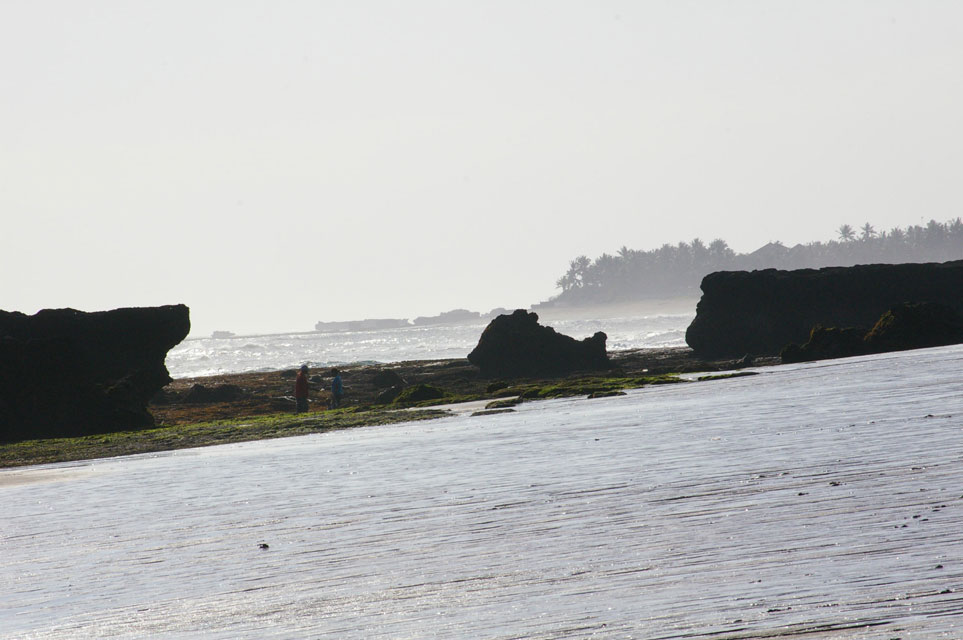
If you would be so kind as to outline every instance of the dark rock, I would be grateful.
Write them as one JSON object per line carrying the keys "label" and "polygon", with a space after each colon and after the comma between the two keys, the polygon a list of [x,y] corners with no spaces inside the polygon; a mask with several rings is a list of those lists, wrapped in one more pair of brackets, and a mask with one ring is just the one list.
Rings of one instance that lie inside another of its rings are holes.
{"label": "dark rock", "polygon": [[486,390],[489,393],[493,393],[509,387],[510,383],[506,381],[502,380],[498,380],[491,383],[487,385]]}
{"label": "dark rock", "polygon": [[375,402],[379,404],[390,404],[400,395],[404,387],[400,386],[393,386],[383,390],[375,397]]}
{"label": "dark rock", "polygon": [[628,394],[620,390],[610,390],[608,391],[597,391],[592,393],[588,395],[588,399],[594,399],[611,397],[624,396]]}
{"label": "dark rock", "polygon": [[485,405],[485,409],[498,409],[514,407],[524,402],[524,399],[520,397],[516,397],[512,398],[507,398],[490,401]]}
{"label": "dark rock", "polygon": [[470,417],[487,416],[500,414],[505,413],[511,413],[516,411],[511,408],[502,408],[500,409],[488,409],[476,411],[470,414]]}
{"label": "dark rock", "polygon": [[72,309],[44,310],[32,316],[16,312],[0,312],[0,441],[76,436],[153,426],[154,421],[147,409],[149,400],[171,380],[165,365],[166,353],[185,337],[190,330],[189,309],[183,305],[147,308],[130,308],[86,314]]}
{"label": "dark rock", "polygon": [[935,303],[919,303],[917,304],[901,304],[884,313],[877,323],[866,335],[864,339],[870,351],[877,352],[944,346],[963,342],[963,315],[948,306]]}
{"label": "dark rock", "polygon": [[298,371],[297,369],[286,369],[288,370],[283,370],[279,372],[279,376],[283,379],[293,379],[297,377]]}
{"label": "dark rock", "polygon": [[777,354],[787,344],[807,342],[813,326],[836,327],[870,327],[886,311],[902,303],[936,302],[963,314],[963,260],[938,264],[865,265],[784,271],[772,269],[748,272],[719,272],[707,275],[702,282],[702,297],[697,307],[697,315],[686,331],[686,341],[698,357],[740,357],[744,354],[767,355]]}
{"label": "dark rock", "polygon": [[152,405],[156,405],[161,406],[170,404],[178,400],[178,395],[174,393],[169,392],[165,389],[161,389],[151,397],[149,404]]}
{"label": "dark rock", "polygon": [[817,325],[811,331],[809,340],[802,345],[791,344],[786,346],[780,355],[784,363],[789,363],[855,356],[867,353],[866,346],[863,340],[865,329],[859,328],[827,328]]}
{"label": "dark rock", "polygon": [[201,384],[194,384],[183,398],[182,402],[190,404],[198,404],[220,402],[232,402],[243,398],[248,395],[243,389],[236,385],[230,384],[219,385],[214,387],[207,387]]}
{"label": "dark rock", "polygon": [[429,384],[417,384],[403,390],[394,400],[395,403],[402,404],[408,404],[444,398],[448,395],[443,389]]}
{"label": "dark rock", "polygon": [[869,332],[859,328],[847,328],[843,329],[814,327],[810,335],[809,341],[802,345],[789,344],[780,355],[785,363],[845,357],[893,351],[949,345],[963,342],[963,316],[949,307],[935,303],[907,304],[903,303],[885,312]]}
{"label": "dark rock", "polygon": [[580,370],[595,370],[608,368],[609,364],[605,346],[607,336],[602,332],[580,341],[556,332],[553,328],[539,325],[537,314],[520,309],[509,315],[501,315],[492,320],[483,332],[477,346],[468,356],[468,360],[480,369],[483,376],[509,378],[557,375]]}
{"label": "dark rock", "polygon": [[374,386],[378,388],[388,388],[396,386],[405,386],[407,383],[397,372],[391,369],[380,369],[372,377],[371,381]]}

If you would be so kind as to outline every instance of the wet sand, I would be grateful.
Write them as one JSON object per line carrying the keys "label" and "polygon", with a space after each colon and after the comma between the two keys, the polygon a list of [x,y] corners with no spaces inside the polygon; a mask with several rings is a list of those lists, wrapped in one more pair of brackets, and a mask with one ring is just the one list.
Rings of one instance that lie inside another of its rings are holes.
{"label": "wet sand", "polygon": [[566,399],[520,405],[517,412],[483,419],[455,415],[444,420],[90,462],[90,473],[67,481],[12,487],[3,491],[0,636],[56,640],[93,637],[336,638],[648,639],[949,640],[963,637],[963,512],[960,423],[963,413],[962,346],[763,369],[757,376],[704,383],[654,386],[599,400]]}

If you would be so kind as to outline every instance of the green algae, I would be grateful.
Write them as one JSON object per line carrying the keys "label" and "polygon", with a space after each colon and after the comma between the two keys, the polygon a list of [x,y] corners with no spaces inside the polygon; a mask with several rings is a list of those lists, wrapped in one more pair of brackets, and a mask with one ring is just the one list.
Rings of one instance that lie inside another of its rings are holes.
{"label": "green algae", "polygon": [[13,443],[0,444],[0,468],[37,464],[73,461],[215,445],[309,434],[357,427],[382,425],[438,418],[449,413],[438,410],[395,411],[379,409],[360,409],[353,407],[317,413],[299,414],[281,414],[197,423],[70,438],[30,440]]}
{"label": "green algae", "polygon": [[[605,397],[615,395],[625,390],[655,385],[691,382],[672,373],[654,376],[630,377],[582,377],[546,382],[498,383],[485,395],[454,395],[439,387],[433,387],[428,395],[438,396],[416,400],[414,395],[390,407],[374,406],[353,406],[305,414],[278,413],[273,415],[192,423],[72,438],[34,440],[0,444],[0,468],[137,454],[310,434],[349,428],[384,425],[432,419],[452,415],[449,411],[430,408],[435,406],[490,399],[486,411],[504,411],[521,402],[533,400],[583,396]],[[752,375],[756,372],[737,372],[729,374],[701,376],[699,381]]]}
{"label": "green algae", "polygon": [[738,372],[708,375],[697,377],[698,382],[706,381],[735,378],[758,375],[758,372],[750,371],[740,371]]}
{"label": "green algae", "polygon": [[568,379],[545,384],[529,383],[508,386],[499,388],[493,395],[497,398],[501,398],[517,396],[526,400],[544,399],[605,394],[652,385],[681,383],[688,382],[675,374],[665,374],[656,376],[628,377],[591,377]]}

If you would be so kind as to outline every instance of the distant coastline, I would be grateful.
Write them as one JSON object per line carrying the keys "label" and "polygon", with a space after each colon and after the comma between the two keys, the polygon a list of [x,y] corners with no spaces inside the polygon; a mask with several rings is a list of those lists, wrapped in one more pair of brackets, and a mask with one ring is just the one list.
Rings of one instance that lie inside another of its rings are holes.
{"label": "distant coastline", "polygon": [[315,332],[338,332],[383,330],[410,327],[461,324],[467,324],[488,321],[499,315],[510,312],[504,308],[496,308],[484,314],[464,309],[457,309],[441,313],[434,316],[419,316],[412,320],[397,318],[368,319],[330,322],[318,321],[315,325]]}
{"label": "distant coastline", "polygon": [[[567,304],[553,299],[532,305],[525,310],[537,312],[543,320],[598,319],[655,315],[678,315],[695,312],[698,296],[692,295],[590,304]],[[487,323],[499,315],[511,313],[514,309],[496,308],[485,313],[459,309],[444,312],[434,316],[420,316],[411,320],[399,318],[383,318],[328,322],[318,321],[313,332],[328,333],[387,330],[408,327],[447,326]]]}

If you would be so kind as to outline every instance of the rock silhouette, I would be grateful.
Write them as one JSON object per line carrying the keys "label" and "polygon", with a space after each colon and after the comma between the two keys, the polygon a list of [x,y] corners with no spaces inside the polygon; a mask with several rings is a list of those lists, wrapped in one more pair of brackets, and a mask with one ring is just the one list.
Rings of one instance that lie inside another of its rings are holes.
{"label": "rock silhouette", "polygon": [[558,333],[552,328],[538,324],[538,314],[520,309],[509,315],[500,315],[492,320],[483,332],[476,347],[468,356],[468,361],[480,369],[482,375],[489,377],[533,377],[563,374],[580,370],[594,370],[607,368],[609,364],[606,348],[607,335],[602,332],[580,341]]}
{"label": "rock silhouette", "polygon": [[185,337],[190,330],[189,309],[183,305],[145,308],[129,308],[89,313],[68,309],[43,310],[32,316],[16,312],[0,311],[0,441],[84,435],[153,426],[153,417],[147,410],[148,401],[171,380],[165,365],[166,353]]}
{"label": "rock silhouette", "polygon": [[813,327],[872,327],[883,313],[902,303],[930,302],[942,304],[963,314],[963,261],[940,263],[887,265],[882,264],[785,271],[771,269],[748,272],[719,272],[708,275],[702,281],[703,296],[698,304],[696,316],[686,331],[686,341],[699,357],[738,357],[745,354],[775,355],[790,343],[801,344],[808,340]]}
{"label": "rock silhouette", "polygon": [[826,328],[819,326],[813,328],[808,342],[801,345],[790,344],[780,353],[784,363],[863,355],[874,353],[932,347],[963,343],[963,316],[947,306],[935,303],[925,302],[914,304],[900,304],[884,313],[869,332],[859,328]]}

